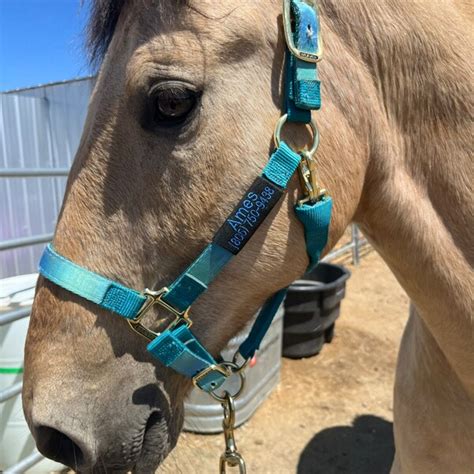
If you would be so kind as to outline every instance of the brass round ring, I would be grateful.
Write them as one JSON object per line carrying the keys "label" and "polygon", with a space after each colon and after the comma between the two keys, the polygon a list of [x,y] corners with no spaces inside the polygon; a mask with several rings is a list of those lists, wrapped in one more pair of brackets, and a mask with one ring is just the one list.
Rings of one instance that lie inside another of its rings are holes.
{"label": "brass round ring", "polygon": [[226,400],[225,396],[227,392],[232,398],[237,398],[241,394],[244,387],[245,379],[245,374],[241,371],[239,366],[233,362],[227,361],[222,361],[219,365],[226,368],[230,368],[232,374],[238,375],[240,379],[240,386],[235,394],[230,394],[227,389],[222,396],[218,395],[215,391],[208,392],[213,398],[223,404]]}
{"label": "brass round ring", "polygon": [[[315,121],[312,119],[309,123],[312,133],[313,137],[313,142],[311,148],[308,152],[310,156],[315,154],[319,145],[320,138],[319,134],[319,130]],[[284,113],[279,119],[276,124],[273,136],[275,145],[278,148],[280,145],[281,139],[280,137],[282,128],[287,121],[288,115]]]}

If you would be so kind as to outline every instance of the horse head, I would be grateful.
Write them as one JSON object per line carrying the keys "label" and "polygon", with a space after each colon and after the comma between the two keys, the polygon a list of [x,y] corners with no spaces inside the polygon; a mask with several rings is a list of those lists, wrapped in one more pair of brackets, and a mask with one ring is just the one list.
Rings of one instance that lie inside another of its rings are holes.
{"label": "horse head", "polygon": [[[280,2],[198,2],[138,1],[99,1],[93,6],[90,45],[96,55],[106,50],[90,104],[83,135],[70,175],[53,243],[56,250],[79,265],[137,290],[167,286],[199,254],[264,166],[273,147],[272,133],[280,113],[284,49]],[[40,452],[78,470],[104,469],[153,471],[175,444],[182,424],[183,398],[190,387],[189,381],[161,365],[147,353],[143,339],[131,330],[126,321],[40,277],[30,322],[25,359],[24,410]],[[212,354],[217,354],[231,337],[241,329],[270,294],[287,285],[304,272],[308,264],[303,229],[295,216],[294,206],[302,191],[296,176],[290,182],[288,191],[245,247],[192,308],[193,332]],[[338,108],[329,102],[319,124],[323,138],[318,157],[321,181],[328,187],[335,202],[327,249],[334,245],[355,213],[364,181],[366,149]],[[296,149],[302,149],[312,138],[306,127],[286,125],[284,138]],[[343,67],[328,62],[327,73],[343,76]],[[342,99],[348,107],[361,100],[355,95]],[[337,98],[338,85],[329,84],[327,92]],[[351,62],[348,52],[341,49],[340,54]]]}

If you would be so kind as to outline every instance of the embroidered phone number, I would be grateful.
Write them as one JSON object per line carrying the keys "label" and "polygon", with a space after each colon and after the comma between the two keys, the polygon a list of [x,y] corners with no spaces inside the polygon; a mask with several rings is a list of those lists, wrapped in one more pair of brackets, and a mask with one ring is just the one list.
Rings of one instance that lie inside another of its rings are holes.
{"label": "embroidered phone number", "polygon": [[253,192],[249,192],[246,197],[241,203],[241,205],[231,217],[227,220],[227,224],[231,226],[234,231],[233,236],[229,239],[229,243],[240,249],[241,245],[247,240],[247,238],[258,225],[262,218],[266,215],[266,211],[276,191],[267,185],[260,193]]}

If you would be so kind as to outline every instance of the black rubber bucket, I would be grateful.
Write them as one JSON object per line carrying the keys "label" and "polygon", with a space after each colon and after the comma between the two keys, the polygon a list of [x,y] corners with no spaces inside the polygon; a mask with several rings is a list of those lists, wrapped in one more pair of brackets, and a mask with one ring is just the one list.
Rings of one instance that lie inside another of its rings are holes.
{"label": "black rubber bucket", "polygon": [[283,342],[283,356],[291,358],[300,358],[313,356],[320,352],[325,342],[330,343],[334,334],[335,322],[340,313],[340,304],[345,295],[346,280],[350,277],[350,271],[343,266],[324,263],[320,263],[314,270],[304,275],[303,279],[295,281],[290,287],[284,304],[285,308]]}

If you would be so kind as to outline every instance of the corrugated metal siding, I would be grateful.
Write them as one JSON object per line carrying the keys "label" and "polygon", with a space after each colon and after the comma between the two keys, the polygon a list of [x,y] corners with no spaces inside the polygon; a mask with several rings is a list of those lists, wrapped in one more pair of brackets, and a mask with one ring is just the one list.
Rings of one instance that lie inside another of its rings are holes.
{"label": "corrugated metal siding", "polygon": [[[44,168],[69,167],[74,157],[79,144],[87,111],[87,105],[94,83],[94,78],[42,87],[0,95],[0,163],[3,168]],[[66,178],[0,178],[0,240],[32,236],[53,231],[64,193]],[[44,244],[0,252],[0,278],[36,271],[38,261]]]}

